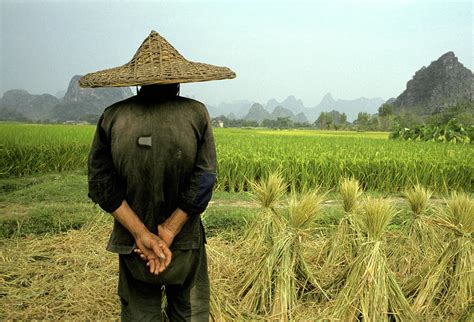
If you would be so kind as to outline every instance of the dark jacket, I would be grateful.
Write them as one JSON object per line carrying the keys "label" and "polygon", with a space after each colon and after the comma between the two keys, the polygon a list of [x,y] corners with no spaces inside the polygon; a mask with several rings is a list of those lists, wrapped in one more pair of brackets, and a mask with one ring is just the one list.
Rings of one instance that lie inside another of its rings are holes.
{"label": "dark jacket", "polygon": [[[144,95],[138,95],[117,103],[107,108],[99,120],[89,157],[88,167],[89,197],[108,213],[117,210],[124,198],[150,231],[156,233],[158,224],[162,223],[178,207],[188,213],[189,219],[174,240],[171,249],[198,249],[204,236],[199,214],[205,210],[212,194],[212,189],[216,176],[216,152],[209,115],[204,105],[197,101],[177,96],[164,97]],[[107,249],[113,252],[124,254],[131,253],[135,245],[133,237],[119,222],[115,221]]]}

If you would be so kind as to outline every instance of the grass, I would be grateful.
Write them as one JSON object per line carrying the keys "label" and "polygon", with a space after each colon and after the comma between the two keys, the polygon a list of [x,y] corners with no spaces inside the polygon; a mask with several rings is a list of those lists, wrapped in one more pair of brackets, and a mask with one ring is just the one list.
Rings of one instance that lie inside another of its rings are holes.
{"label": "grass", "polygon": [[78,173],[62,173],[22,178],[18,180],[8,179],[0,180],[0,223],[0,237],[23,236],[33,234],[56,233],[79,228],[90,220],[98,210],[87,198],[87,185],[85,176]]}

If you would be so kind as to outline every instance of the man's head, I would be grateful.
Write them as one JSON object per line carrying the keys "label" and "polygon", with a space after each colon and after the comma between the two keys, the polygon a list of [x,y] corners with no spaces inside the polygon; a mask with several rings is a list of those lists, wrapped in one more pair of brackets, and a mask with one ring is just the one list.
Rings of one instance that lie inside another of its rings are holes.
{"label": "man's head", "polygon": [[180,85],[179,83],[176,83],[172,84],[166,84],[162,85],[158,84],[146,85],[142,86],[139,90],[139,94],[145,96],[155,96],[166,97],[179,95]]}

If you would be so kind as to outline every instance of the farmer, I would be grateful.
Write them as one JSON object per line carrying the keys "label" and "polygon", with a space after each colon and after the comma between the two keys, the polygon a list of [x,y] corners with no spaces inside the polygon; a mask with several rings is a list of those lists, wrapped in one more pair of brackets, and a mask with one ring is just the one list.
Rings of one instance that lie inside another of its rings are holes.
{"label": "farmer", "polygon": [[88,169],[89,197],[103,209],[115,218],[107,249],[119,255],[119,273],[118,292],[121,302],[121,320],[161,320],[162,288],[167,298],[167,316],[171,321],[194,320],[208,320],[209,310],[209,284],[206,255],[204,246],[205,238],[200,215],[206,208],[211,196],[216,174],[216,154],[209,115],[204,105],[197,101],[179,96],[179,83],[194,82],[234,78],[236,74],[227,68],[187,61],[162,37],[153,30],[139,48],[130,62],[122,66],[85,75],[79,82],[82,87],[141,86],[137,95],[108,107],[99,120],[89,156]]}

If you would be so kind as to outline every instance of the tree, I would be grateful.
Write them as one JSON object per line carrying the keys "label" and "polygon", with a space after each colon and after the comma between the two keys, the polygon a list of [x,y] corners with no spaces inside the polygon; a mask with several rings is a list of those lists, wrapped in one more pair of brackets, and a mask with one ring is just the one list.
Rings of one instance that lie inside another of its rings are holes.
{"label": "tree", "polygon": [[318,118],[317,119],[314,123],[314,125],[320,129],[323,129],[324,127],[326,116],[326,112],[321,112]]}
{"label": "tree", "polygon": [[379,107],[378,111],[378,115],[382,117],[388,116],[394,114],[395,108],[392,104],[388,103],[384,103],[383,105]]}
{"label": "tree", "polygon": [[359,112],[356,121],[354,122],[357,126],[357,129],[363,131],[367,130],[369,129],[370,121],[370,117],[369,113],[365,112]]}
{"label": "tree", "polygon": [[395,120],[399,125],[400,127],[405,128],[412,128],[423,124],[423,118],[420,116],[408,110],[404,109],[402,109],[399,114],[395,119]]}
{"label": "tree", "polygon": [[319,127],[321,129],[330,129],[332,124],[334,123],[334,119],[332,114],[330,113],[332,112],[321,112],[318,118],[315,122],[315,125]]}
{"label": "tree", "polygon": [[326,112],[325,126],[328,131],[330,129],[332,124],[334,123],[334,119],[332,114],[328,112],[327,114]]}
{"label": "tree", "polygon": [[346,127],[347,121],[347,115],[343,112],[340,117],[340,128],[344,129]]}

